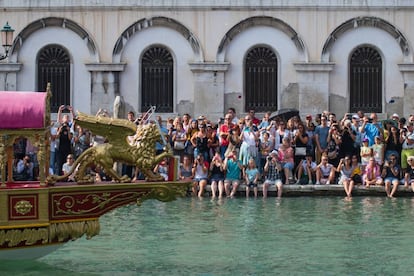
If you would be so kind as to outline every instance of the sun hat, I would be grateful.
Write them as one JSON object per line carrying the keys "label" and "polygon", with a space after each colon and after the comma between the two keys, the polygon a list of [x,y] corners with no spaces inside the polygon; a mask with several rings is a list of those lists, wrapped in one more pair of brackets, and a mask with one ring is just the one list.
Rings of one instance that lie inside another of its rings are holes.
{"label": "sun hat", "polygon": [[270,155],[276,154],[277,156],[278,152],[279,151],[273,150],[271,153],[270,151]]}

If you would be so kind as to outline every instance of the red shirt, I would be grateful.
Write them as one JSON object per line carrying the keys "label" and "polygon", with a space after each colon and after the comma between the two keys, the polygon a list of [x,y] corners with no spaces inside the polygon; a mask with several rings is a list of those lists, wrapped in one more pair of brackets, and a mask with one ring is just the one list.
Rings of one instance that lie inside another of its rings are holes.
{"label": "red shirt", "polygon": [[252,119],[252,123],[257,126],[260,124],[260,120],[258,118],[254,117]]}
{"label": "red shirt", "polygon": [[221,139],[221,145],[224,146],[228,146],[229,144],[229,142],[230,132],[233,126],[231,125],[233,124],[228,125],[224,124],[220,126],[220,131],[219,131]]}

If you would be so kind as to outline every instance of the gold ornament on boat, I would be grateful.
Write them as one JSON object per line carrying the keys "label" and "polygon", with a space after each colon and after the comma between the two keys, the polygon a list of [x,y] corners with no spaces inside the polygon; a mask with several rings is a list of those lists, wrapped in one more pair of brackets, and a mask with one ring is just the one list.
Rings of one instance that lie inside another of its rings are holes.
{"label": "gold ornament on boat", "polygon": [[44,244],[48,243],[49,239],[49,232],[47,228],[43,227],[38,228],[37,226],[32,228],[18,229],[10,229],[0,230],[0,247],[5,245],[10,248],[17,246],[22,243],[25,245]]}
{"label": "gold ornament on boat", "polygon": [[24,245],[28,246],[33,245],[42,245],[55,242],[65,242],[69,240],[75,240],[85,235],[86,235],[87,240],[100,233],[100,228],[99,219],[89,219],[82,221],[65,222],[57,223],[52,223],[47,227],[30,227],[19,229],[8,229],[0,230],[0,246],[6,246],[10,248],[20,245]]}
{"label": "gold ornament on boat", "polygon": [[94,219],[92,220],[78,221],[58,223],[52,223],[49,228],[49,241],[57,240],[57,241],[61,242],[69,240],[75,240],[81,237],[85,234],[87,239],[89,239],[96,235],[98,235],[100,231],[100,225],[98,219]]}
{"label": "gold ornament on boat", "polygon": [[[152,123],[137,125],[125,119],[117,119],[99,116],[100,117],[93,116],[78,112],[78,116],[74,120],[82,127],[88,129],[95,135],[103,136],[108,142],[103,144],[99,144],[84,151],[77,159],[73,165],[71,170],[66,175],[60,176],[52,175],[47,178],[47,182],[51,184],[64,179],[75,172],[75,178],[78,183],[90,183],[94,182],[95,177],[87,174],[88,168],[92,165],[98,165],[102,167],[106,173],[115,181],[124,183],[132,181],[127,175],[121,176],[114,170],[114,163],[119,162],[137,167],[139,171],[145,175],[147,181],[162,181],[165,179],[158,173],[153,171],[154,167],[164,158],[173,156],[170,148],[165,149],[163,153],[157,155],[155,146],[157,142],[162,142],[162,138],[158,125]],[[128,140],[128,136],[133,137],[133,139]]]}
{"label": "gold ornament on boat", "polygon": [[20,200],[15,204],[14,208],[18,214],[25,215],[29,213],[32,210],[33,206],[29,201],[25,200]]}

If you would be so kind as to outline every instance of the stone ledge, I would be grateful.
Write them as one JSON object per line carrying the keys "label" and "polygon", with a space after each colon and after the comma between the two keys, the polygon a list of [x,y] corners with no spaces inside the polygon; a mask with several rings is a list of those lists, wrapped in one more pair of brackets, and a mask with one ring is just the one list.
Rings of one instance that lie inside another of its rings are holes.
{"label": "stone ledge", "polygon": [[[345,192],[343,186],[338,184],[322,185],[301,185],[292,184],[288,185],[283,185],[283,196],[327,196],[325,195],[334,196],[345,196]],[[370,186],[368,189],[361,185],[354,186],[352,194],[355,196],[386,196],[385,190],[384,186]],[[400,185],[396,194],[395,195],[396,197],[405,196],[414,196],[414,193],[409,189],[405,189],[403,185]],[[237,195],[241,196],[245,195],[245,184],[240,184],[237,191]],[[275,185],[270,185],[268,191],[268,196],[276,196],[276,189]],[[210,185],[207,185],[206,190],[206,194],[211,195],[211,189]],[[259,196],[262,196],[262,184],[258,185]],[[250,196],[254,195],[253,194],[253,189],[251,189]]]}

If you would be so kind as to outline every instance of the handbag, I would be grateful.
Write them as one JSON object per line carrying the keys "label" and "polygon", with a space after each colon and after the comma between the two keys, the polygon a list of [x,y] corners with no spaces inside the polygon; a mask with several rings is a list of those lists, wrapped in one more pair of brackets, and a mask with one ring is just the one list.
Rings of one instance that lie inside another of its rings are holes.
{"label": "handbag", "polygon": [[174,149],[177,150],[184,150],[185,148],[185,143],[181,141],[175,141],[174,144]]}
{"label": "handbag", "polygon": [[328,149],[327,155],[329,159],[333,159],[337,158],[338,154],[338,147],[333,139],[332,138],[328,144],[327,151]]}
{"label": "handbag", "polygon": [[327,154],[329,159],[335,159],[336,158],[338,154],[337,150],[333,151],[327,153],[329,154]]}
{"label": "handbag", "polygon": [[305,156],[306,154],[306,152],[307,148],[305,147],[296,147],[295,150],[295,156]]}
{"label": "handbag", "polygon": [[358,174],[356,174],[352,176],[351,179],[356,183],[362,183],[362,177]]}

